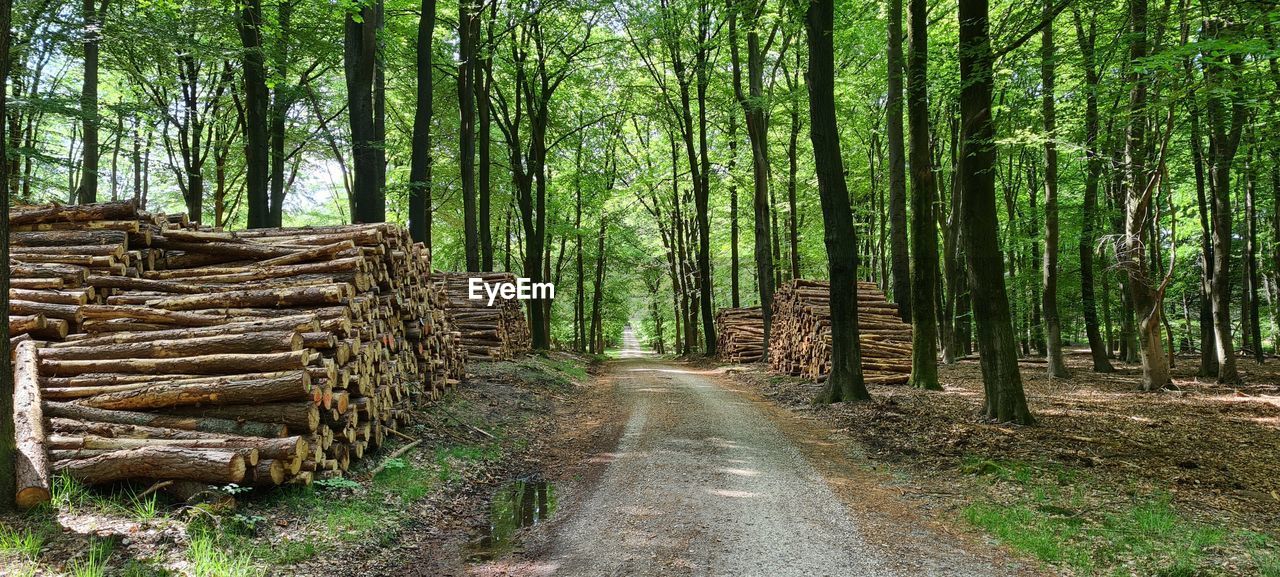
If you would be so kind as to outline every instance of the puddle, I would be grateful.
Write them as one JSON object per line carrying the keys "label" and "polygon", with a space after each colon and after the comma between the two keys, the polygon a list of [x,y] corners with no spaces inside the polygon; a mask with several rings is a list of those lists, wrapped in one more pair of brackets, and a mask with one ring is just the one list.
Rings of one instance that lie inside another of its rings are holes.
{"label": "puddle", "polygon": [[520,529],[546,521],[554,511],[556,504],[554,487],[546,481],[516,480],[503,485],[494,495],[490,508],[489,533],[472,541],[467,547],[470,551],[469,560],[473,562],[488,561],[499,557],[513,550],[515,533]]}

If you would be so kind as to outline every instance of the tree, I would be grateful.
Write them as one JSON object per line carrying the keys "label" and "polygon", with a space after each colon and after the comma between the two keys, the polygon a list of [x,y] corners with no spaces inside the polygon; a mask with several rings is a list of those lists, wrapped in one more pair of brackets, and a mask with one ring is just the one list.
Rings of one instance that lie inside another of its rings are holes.
{"label": "tree", "polygon": [[911,384],[918,388],[941,390],[937,372],[937,327],[935,306],[939,260],[937,242],[935,184],[930,147],[930,134],[927,85],[928,77],[927,0],[910,0],[909,14],[906,98],[910,137],[911,194],[911,238],[912,274],[910,299],[912,303],[912,359]]}
{"label": "tree", "polygon": [[458,46],[459,58],[457,77],[457,88],[459,111],[459,159],[464,228],[464,248],[467,271],[480,271],[479,240],[477,226],[475,182],[475,103],[476,97],[473,84],[476,79],[474,71],[478,68],[476,44],[479,26],[478,19],[479,6],[472,0],[459,0],[458,26],[459,42]]}
{"label": "tree", "polygon": [[245,133],[246,177],[248,204],[248,228],[263,228],[272,226],[269,190],[269,161],[268,116],[267,112],[269,96],[267,86],[265,60],[262,37],[262,0],[246,0],[241,9],[241,17],[236,21],[243,48],[242,59],[245,101]]}
{"label": "tree", "polygon": [[1124,231],[1120,263],[1127,273],[1130,298],[1137,316],[1138,352],[1143,368],[1142,390],[1152,391],[1161,389],[1170,382],[1168,361],[1161,345],[1161,303],[1166,282],[1157,286],[1151,275],[1144,241],[1153,192],[1158,181],[1149,177],[1145,161],[1147,140],[1148,77],[1138,64],[1148,55],[1147,0],[1129,0],[1129,58],[1130,62],[1128,116],[1124,151],[1125,171],[1125,208]]}
{"label": "tree", "polygon": [[[774,265],[771,244],[770,214],[772,210],[769,191],[770,167],[768,156],[768,125],[765,110],[763,82],[764,54],[769,48],[761,46],[759,35],[760,18],[765,8],[764,0],[743,0],[732,5],[729,20],[729,38],[735,96],[743,110],[752,154],[754,225],[754,256],[756,263],[757,284],[764,326],[765,359],[767,355],[772,318],[773,273]],[[743,90],[737,33],[737,17],[740,10],[743,14],[747,33],[747,90]],[[708,341],[714,340],[708,332]],[[709,343],[708,354],[713,352]]]}
{"label": "tree", "polygon": [[431,235],[432,221],[432,199],[431,176],[432,165],[430,128],[432,113],[432,56],[436,9],[435,0],[421,0],[416,47],[416,97],[412,139],[411,162],[409,180],[410,193],[409,228],[413,238],[424,243],[429,249],[432,245]]}
{"label": "tree", "polygon": [[1084,117],[1086,168],[1084,195],[1082,206],[1082,229],[1078,248],[1081,270],[1081,292],[1083,313],[1094,372],[1111,373],[1114,369],[1109,360],[1107,347],[1099,328],[1095,289],[1093,256],[1095,251],[1099,185],[1103,169],[1103,161],[1099,149],[1100,125],[1098,104],[1099,76],[1095,53],[1096,41],[1096,21],[1092,18],[1086,33],[1079,10],[1073,11],[1085,80],[1085,113]]}
{"label": "tree", "polygon": [[379,0],[364,0],[346,12],[344,29],[344,69],[348,94],[348,105],[354,167],[354,183],[352,193],[352,221],[362,223],[385,222],[384,182],[380,178],[382,171],[379,152],[385,144],[378,138],[375,117],[374,87],[377,64],[377,33],[380,23]]}
{"label": "tree", "polygon": [[1042,269],[1042,310],[1044,319],[1048,374],[1052,377],[1067,378],[1069,374],[1063,358],[1061,333],[1062,329],[1058,306],[1058,256],[1059,234],[1058,201],[1058,167],[1055,78],[1055,57],[1053,0],[1044,0],[1042,18],[1047,23],[1042,29],[1041,69],[1042,113],[1045,136],[1044,150],[1045,154],[1043,183],[1045,195],[1044,204],[1045,229]]}
{"label": "tree", "polygon": [[886,61],[887,65],[887,92],[886,106],[888,173],[888,206],[890,261],[893,299],[899,306],[899,316],[905,322],[911,322],[913,311],[913,297],[908,249],[905,152],[903,129],[903,81],[902,30],[903,0],[889,0],[888,4]]}
{"label": "tree", "polygon": [[857,243],[841,155],[835,107],[833,38],[834,0],[810,0],[805,20],[809,51],[809,66],[810,136],[813,147],[824,225],[824,243],[827,249],[830,276],[831,340],[831,370],[822,401],[827,402],[869,400],[862,373],[857,312],[857,274],[858,262]]}
{"label": "tree", "polygon": [[[547,225],[547,154],[557,141],[548,140],[554,96],[578,65],[577,60],[592,46],[591,39],[597,16],[581,14],[583,20],[575,25],[575,34],[554,33],[545,29],[540,11],[531,3],[521,7],[513,7],[508,24],[512,32],[508,41],[510,77],[508,86],[495,82],[494,102],[497,122],[507,144],[512,180],[524,241],[523,273],[534,283],[543,283]],[[550,347],[550,334],[545,320],[546,310],[540,299],[530,299],[528,305],[533,349],[544,350]]]}
{"label": "tree", "polygon": [[[15,457],[17,453],[13,415],[14,409],[13,401],[14,387],[8,326],[7,322],[0,326],[0,511],[9,511],[15,507],[16,480]],[[0,0],[0,110],[7,110],[7,92],[6,84],[10,75],[10,47],[12,0]],[[11,189],[7,185],[0,193],[0,261],[9,262],[9,213]],[[9,274],[0,275],[0,309],[8,318],[9,310]],[[0,122],[0,159],[7,158],[9,137],[7,122]],[[8,162],[0,162],[0,183],[8,183],[10,166]]]}
{"label": "tree", "polygon": [[988,0],[959,0],[959,58],[961,82],[960,106],[961,118],[959,182],[962,210],[960,221],[968,264],[968,278],[985,392],[984,413],[986,417],[1001,422],[1032,424],[1034,420],[1027,406],[1017,362],[1017,352],[1004,277],[1004,265],[998,237],[994,179],[996,158],[995,127],[992,116],[993,57],[988,29]]}
{"label": "tree", "polygon": [[[1213,256],[1210,300],[1212,307],[1218,362],[1218,382],[1233,384],[1242,381],[1236,365],[1230,310],[1231,304],[1231,247],[1232,243],[1231,172],[1247,116],[1247,111],[1237,75],[1243,64],[1243,55],[1238,52],[1227,54],[1220,48],[1212,48],[1202,55],[1204,81],[1208,91],[1206,114],[1209,132],[1209,173]],[[1234,37],[1238,32],[1236,28],[1217,18],[1207,18],[1203,26],[1202,36],[1212,40]]]}
{"label": "tree", "polygon": [[84,71],[80,102],[83,128],[82,164],[81,179],[77,194],[78,201],[83,204],[97,202],[97,193],[99,177],[98,168],[100,151],[99,146],[99,131],[100,115],[98,110],[99,74],[99,53],[102,25],[101,15],[106,12],[109,0],[102,0],[100,5],[94,0],[84,0],[82,5],[84,32]]}

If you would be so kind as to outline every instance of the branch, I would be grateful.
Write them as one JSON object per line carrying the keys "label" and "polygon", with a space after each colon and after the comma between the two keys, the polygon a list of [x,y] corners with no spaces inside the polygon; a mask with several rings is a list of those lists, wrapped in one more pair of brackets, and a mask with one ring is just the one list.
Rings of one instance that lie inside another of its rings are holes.
{"label": "branch", "polygon": [[1071,4],[1072,0],[1063,0],[1054,7],[1049,15],[1041,20],[1036,26],[1009,44],[1004,48],[993,55],[993,60],[997,60],[1020,47],[1044,29],[1050,25],[1057,16]]}

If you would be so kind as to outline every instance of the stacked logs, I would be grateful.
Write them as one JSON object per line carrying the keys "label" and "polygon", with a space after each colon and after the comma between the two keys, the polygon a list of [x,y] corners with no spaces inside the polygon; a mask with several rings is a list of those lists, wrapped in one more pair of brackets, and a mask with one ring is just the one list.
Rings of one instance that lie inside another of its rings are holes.
{"label": "stacked logs", "polygon": [[517,278],[512,273],[506,272],[490,273],[439,273],[432,276],[441,288],[444,299],[442,305],[452,325],[460,332],[462,348],[471,360],[506,360],[528,351],[532,345],[529,328],[518,299],[497,296],[491,307],[488,295],[483,288],[477,292],[484,298],[470,299],[470,278],[476,278],[491,285],[516,284]]}
{"label": "stacked logs", "polygon": [[[769,350],[769,363],[772,370],[788,375],[801,376],[821,382],[829,375],[831,363],[831,339],[829,289],[828,281],[794,280],[781,287],[774,295]],[[905,384],[909,379],[911,367],[911,327],[898,317],[896,304],[888,302],[875,283],[859,282],[858,287],[858,313],[862,366],[868,384]]]}
{"label": "stacked logs", "polygon": [[[410,401],[432,399],[461,380],[465,366],[458,339],[440,307],[444,296],[429,282],[430,253],[399,227],[385,224],[291,229],[264,229],[231,233],[197,229],[182,218],[139,212],[126,203],[69,207],[23,207],[11,212],[11,220],[40,230],[14,232],[10,238],[38,245],[62,261],[10,262],[16,278],[61,280],[22,290],[43,291],[36,303],[67,308],[35,310],[34,320],[10,316],[10,326],[66,319],[69,335],[28,330],[38,341],[18,345],[26,359],[14,373],[34,394],[18,407],[28,421],[42,422],[30,412],[42,409],[50,431],[30,432],[28,444],[45,443],[52,468],[90,484],[133,478],[170,479],[263,486],[337,475],[407,422]],[[77,256],[95,256],[107,245],[115,261],[76,261]]]}
{"label": "stacked logs", "polygon": [[725,308],[720,310],[715,317],[715,323],[717,330],[717,349],[722,360],[734,363],[753,363],[762,360],[764,349],[764,327],[761,307],[746,307],[744,308]]}

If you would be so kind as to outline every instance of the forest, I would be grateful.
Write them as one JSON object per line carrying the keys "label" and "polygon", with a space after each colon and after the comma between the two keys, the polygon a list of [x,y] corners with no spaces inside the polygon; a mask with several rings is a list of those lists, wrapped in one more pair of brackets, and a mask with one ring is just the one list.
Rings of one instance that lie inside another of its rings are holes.
{"label": "forest", "polygon": [[[1022,557],[1077,574],[1280,574],[1275,473],[1280,307],[1280,143],[1267,136],[1280,119],[1280,7],[1246,0],[490,0],[0,0],[0,259],[8,261],[0,303],[9,316],[0,361],[0,509],[13,483],[56,514],[0,524],[0,560],[27,531],[55,544],[29,553],[30,575],[69,571],[81,559],[114,566],[151,559],[182,575],[249,575],[266,565],[324,564],[335,538],[364,561],[430,523],[456,551],[480,542],[440,510],[537,508],[538,523],[557,505],[603,494],[544,537],[569,574],[661,574],[635,560],[663,553],[671,567],[703,563],[662,539],[707,521],[617,513],[643,500],[665,515],[718,514],[731,539],[799,540],[831,552],[861,530],[860,512],[916,491],[907,523],[874,523],[865,549],[887,558],[950,567],[944,548],[895,551],[933,533],[893,536],[902,527],[933,527],[935,509],[964,519]],[[154,501],[176,481],[260,498],[234,518],[180,496],[182,549],[150,534],[94,561],[96,515],[178,522]],[[490,299],[486,308],[464,297],[468,281],[554,286],[554,298]],[[799,574],[869,574],[860,561],[790,546]],[[974,575],[1024,566],[948,534]],[[293,529],[328,533],[283,562],[252,539],[301,539]],[[396,574],[436,550],[344,568],[354,574]],[[757,553],[739,570],[726,552],[713,574],[767,572],[780,557]],[[633,523],[654,523],[624,556],[602,539]],[[883,462],[912,471],[914,485],[865,476]],[[775,497],[793,514],[750,522]],[[507,505],[493,484],[508,477],[522,483]],[[133,505],[109,507],[93,500],[109,492]],[[245,567],[200,570],[196,557]],[[535,476],[563,481],[558,497]],[[641,490],[618,480],[654,476]],[[296,574],[345,574],[311,566]],[[249,518],[246,536],[226,529]],[[581,474],[594,465],[621,475]]]}
{"label": "forest", "polygon": [[[1030,423],[1015,366],[1018,356],[1044,356],[1050,375],[1069,379],[1063,349],[1087,345],[1095,372],[1110,372],[1114,361],[1142,364],[1145,391],[1169,386],[1171,363],[1198,363],[1200,376],[1240,383],[1239,360],[1275,353],[1280,273],[1280,151],[1264,137],[1276,113],[1280,82],[1272,8],[1247,2],[1061,0],[1032,6],[1016,3],[900,1],[806,5],[792,1],[460,2],[457,6],[383,0],[319,3],[284,0],[141,2],[18,0],[8,11],[3,182],[11,204],[128,200],[223,229],[393,221],[406,223],[445,271],[507,271],[560,286],[560,299],[535,301],[527,308],[534,347],[602,351],[630,321],[657,352],[715,355],[715,310],[763,303],[766,328],[773,291],[792,278],[832,278],[835,358],[857,358],[856,327],[847,321],[853,278],[878,284],[915,330],[913,384],[936,387],[936,366],[977,352],[989,387],[989,416]],[[852,364],[832,377],[833,399],[862,397]]]}

